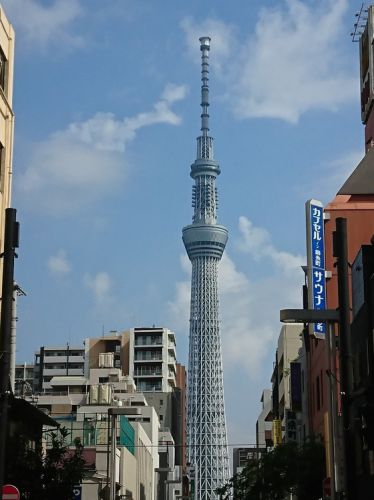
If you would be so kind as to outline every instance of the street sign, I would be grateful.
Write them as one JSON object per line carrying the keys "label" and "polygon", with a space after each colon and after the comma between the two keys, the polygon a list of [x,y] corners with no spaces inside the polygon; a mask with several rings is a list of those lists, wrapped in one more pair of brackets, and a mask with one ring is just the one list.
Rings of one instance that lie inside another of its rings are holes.
{"label": "street sign", "polygon": [[[323,211],[323,206],[321,202],[317,200],[311,199],[306,202],[307,251],[308,293],[308,309],[322,310],[326,309],[326,289],[325,266],[324,220]],[[322,322],[310,324],[310,333],[319,338],[325,338],[326,332],[326,324]]]}
{"label": "street sign", "polygon": [[75,486],[73,489],[74,500],[81,500],[82,496],[82,487],[80,486]]}
{"label": "street sign", "polygon": [[2,491],[2,500],[19,500],[20,498],[20,492],[15,486],[8,484],[3,486]]}

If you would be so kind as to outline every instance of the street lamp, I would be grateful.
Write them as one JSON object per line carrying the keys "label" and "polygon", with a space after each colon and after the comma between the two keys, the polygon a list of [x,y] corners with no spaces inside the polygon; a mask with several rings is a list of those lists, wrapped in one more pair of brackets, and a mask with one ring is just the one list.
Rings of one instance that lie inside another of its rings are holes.
{"label": "street lamp", "polygon": [[140,415],[141,413],[140,408],[134,407],[112,407],[108,409],[108,415],[111,422],[111,440],[110,481],[110,493],[109,500],[115,500],[116,471],[116,455],[117,433],[117,417],[123,415]]}
{"label": "street lamp", "polygon": [[330,455],[330,469],[332,478],[331,499],[335,500],[338,489],[337,481],[336,460],[336,420],[336,392],[335,381],[332,376],[332,353],[335,358],[335,343],[331,340],[335,337],[332,333],[333,324],[339,323],[340,319],[340,315],[339,311],[331,309],[318,310],[310,309],[284,309],[280,311],[280,321],[284,323],[327,323],[327,333],[326,337],[327,345],[327,357],[329,376],[329,409],[328,413],[329,433],[329,444],[331,452]]}

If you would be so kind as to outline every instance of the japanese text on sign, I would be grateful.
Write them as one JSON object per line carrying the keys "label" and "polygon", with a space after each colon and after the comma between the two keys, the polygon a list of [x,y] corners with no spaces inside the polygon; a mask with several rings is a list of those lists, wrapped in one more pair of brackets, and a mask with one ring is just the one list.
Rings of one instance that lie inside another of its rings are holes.
{"label": "japanese text on sign", "polygon": [[[326,293],[325,270],[324,243],[323,207],[321,203],[315,200],[309,200],[307,204],[308,258],[308,273],[309,307],[318,310],[322,310],[326,308]],[[316,323],[313,327],[313,331],[315,335],[323,337],[326,333],[326,327],[325,323]]]}

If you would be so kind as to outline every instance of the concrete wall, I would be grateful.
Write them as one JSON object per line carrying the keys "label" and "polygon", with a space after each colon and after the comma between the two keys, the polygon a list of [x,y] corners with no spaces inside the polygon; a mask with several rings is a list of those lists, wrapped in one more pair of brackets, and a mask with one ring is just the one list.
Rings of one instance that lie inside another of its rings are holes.
{"label": "concrete wall", "polygon": [[126,448],[121,447],[119,479],[122,486],[119,493],[122,495],[127,495],[134,500],[140,500],[138,496],[137,479],[137,471],[138,463],[136,457]]}
{"label": "concrete wall", "polygon": [[[137,500],[155,500],[155,493],[156,489],[155,478],[155,473],[154,469],[158,467],[158,448],[150,439],[140,423],[134,422],[133,425],[135,432],[135,454],[137,461]],[[154,450],[156,450],[157,455],[157,459],[155,462],[155,455]]]}
{"label": "concrete wall", "polygon": [[290,363],[298,358],[299,352],[302,345],[302,340],[301,336],[303,328],[303,324],[286,324],[282,326],[278,341],[278,366],[279,388],[280,416],[281,420],[285,409],[290,408]]}

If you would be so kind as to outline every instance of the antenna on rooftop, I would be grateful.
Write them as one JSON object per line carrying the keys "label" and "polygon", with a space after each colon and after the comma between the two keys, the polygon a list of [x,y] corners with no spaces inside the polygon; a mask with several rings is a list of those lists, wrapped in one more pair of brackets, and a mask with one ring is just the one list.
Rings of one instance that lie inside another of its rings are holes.
{"label": "antenna on rooftop", "polygon": [[361,6],[360,10],[355,13],[355,22],[353,26],[353,30],[350,34],[351,38],[352,38],[352,42],[359,42],[360,38],[365,30],[368,17],[368,8],[365,8],[365,6],[364,1],[361,5]]}

